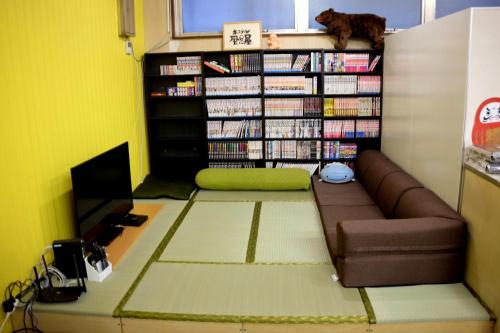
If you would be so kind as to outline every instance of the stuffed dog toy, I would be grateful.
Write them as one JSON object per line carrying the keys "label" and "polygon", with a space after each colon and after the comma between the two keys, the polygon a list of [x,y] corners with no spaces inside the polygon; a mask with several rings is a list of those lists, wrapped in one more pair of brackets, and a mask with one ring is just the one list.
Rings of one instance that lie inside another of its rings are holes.
{"label": "stuffed dog toy", "polygon": [[334,48],[342,50],[346,48],[347,42],[350,37],[356,37],[367,38],[371,41],[373,49],[382,49],[384,45],[383,35],[385,31],[385,25],[386,19],[382,17],[372,14],[350,14],[335,12],[333,8],[328,9],[319,14],[315,19],[319,23],[326,26],[328,33],[336,35],[338,40]]}

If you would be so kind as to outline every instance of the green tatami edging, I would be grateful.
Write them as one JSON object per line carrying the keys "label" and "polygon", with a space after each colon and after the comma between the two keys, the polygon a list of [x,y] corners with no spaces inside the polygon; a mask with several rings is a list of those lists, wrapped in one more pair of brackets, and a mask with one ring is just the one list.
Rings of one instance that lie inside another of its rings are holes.
{"label": "green tatami edging", "polygon": [[358,290],[354,288],[344,289],[340,284],[332,282],[330,277],[335,271],[332,265],[273,265],[251,264],[232,264],[176,263],[156,262],[151,265],[133,294],[122,309],[120,316],[149,319],[227,322],[280,323],[368,323],[368,317]]}
{"label": "green tatami edging", "polygon": [[194,203],[194,198],[196,197],[196,193],[195,193],[184,208],[154,252],[139,274],[126,293],[116,308],[113,313],[113,317],[120,317],[123,308],[139,284],[145,274],[153,262],[157,261],[172,238],[176,231],[182,223],[185,217]]}
{"label": "green tatami edging", "polygon": [[363,315],[343,316],[249,316],[227,315],[210,315],[173,313],[153,312],[131,311],[124,311],[121,313],[121,317],[141,319],[171,320],[180,321],[210,322],[229,323],[253,323],[286,324],[359,324],[368,322],[368,317]]}
{"label": "green tatami edging", "polygon": [[257,202],[256,201],[252,220],[252,224],[248,243],[246,259],[246,263],[252,263],[255,261],[255,257],[257,242],[258,233],[260,217],[261,212],[262,202]]}
{"label": "green tatami edging", "polygon": [[366,288],[359,288],[359,292],[362,300],[365,307],[366,312],[368,316],[369,322],[371,324],[376,324],[376,319],[374,311],[372,305],[365,289]]}

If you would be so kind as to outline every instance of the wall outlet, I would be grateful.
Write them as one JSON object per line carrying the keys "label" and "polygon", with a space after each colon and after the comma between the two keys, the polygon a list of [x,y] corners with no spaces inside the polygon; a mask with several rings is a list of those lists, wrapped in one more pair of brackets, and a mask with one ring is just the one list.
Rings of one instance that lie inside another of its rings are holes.
{"label": "wall outlet", "polygon": [[126,55],[131,55],[133,51],[133,46],[131,41],[126,40],[125,43],[125,51]]}

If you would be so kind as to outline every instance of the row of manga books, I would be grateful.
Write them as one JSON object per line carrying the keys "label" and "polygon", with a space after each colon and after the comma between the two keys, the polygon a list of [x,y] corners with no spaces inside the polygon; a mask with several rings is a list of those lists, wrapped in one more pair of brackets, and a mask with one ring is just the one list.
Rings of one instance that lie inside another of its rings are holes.
{"label": "row of manga books", "polygon": [[325,72],[367,72],[369,67],[369,53],[324,53],[324,68]]}
{"label": "row of manga books", "polygon": [[318,94],[318,80],[316,76],[312,77],[298,76],[265,76],[264,79],[264,90],[265,94],[269,95],[284,94]]}
{"label": "row of manga books", "polygon": [[376,138],[380,136],[380,125],[379,120],[357,120],[356,125],[356,138]]}
{"label": "row of manga books", "polygon": [[225,159],[262,159],[263,154],[262,149],[262,141],[246,141],[228,142],[226,141],[222,142],[218,142],[208,142],[208,156],[210,160]]}
{"label": "row of manga books", "polygon": [[236,162],[232,161],[230,162],[209,162],[209,168],[255,168],[256,166],[255,162],[253,161],[248,161]]}
{"label": "row of manga books", "polygon": [[324,123],[324,139],[339,138],[375,138],[379,137],[380,133],[380,124],[379,120],[325,120]]}
{"label": "row of manga books", "polygon": [[323,155],[324,159],[329,159],[333,160],[340,159],[352,159],[356,158],[357,152],[357,145],[354,143],[340,143],[340,141],[325,141],[323,148]]}
{"label": "row of manga books", "polygon": [[260,94],[261,88],[261,80],[260,76],[244,76],[240,77],[228,77],[206,78],[205,81],[206,96],[214,96],[237,95],[256,95]]}
{"label": "row of manga books", "polygon": [[381,89],[381,76],[365,76],[347,75],[339,76],[329,75],[325,75],[324,80],[324,94],[357,94],[380,93]]}
{"label": "row of manga books", "polygon": [[357,117],[370,116],[380,116],[381,105],[380,105],[381,97],[355,97],[353,98],[342,97],[338,98],[324,98],[324,117],[347,116]]}
{"label": "row of manga books", "polygon": [[242,98],[238,99],[207,99],[206,101],[208,117],[210,118],[217,117],[240,117],[261,116],[261,100],[258,98]]}
{"label": "row of manga books", "polygon": [[260,138],[262,135],[262,125],[260,120],[244,120],[236,121],[230,120],[232,121],[207,121],[207,136],[209,139],[224,138]]}
{"label": "row of manga books", "polygon": [[311,141],[283,140],[281,141],[265,141],[265,158],[268,159],[321,159],[321,141]]}
{"label": "row of manga books", "polygon": [[160,65],[160,75],[164,76],[165,75],[186,75],[195,74],[193,75],[201,74],[201,56],[181,56],[176,58],[177,64],[173,65]]}
{"label": "row of manga books", "polygon": [[319,119],[268,119],[265,124],[265,134],[266,138],[321,138],[321,120]]}
{"label": "row of manga books", "polygon": [[175,87],[163,87],[165,86],[156,87],[156,90],[151,92],[151,97],[168,96],[201,96],[202,92],[202,78],[198,76],[195,76],[192,81],[181,81],[177,82]]}
{"label": "row of manga books", "polygon": [[309,64],[310,59],[310,55],[306,54],[301,54],[297,55],[291,54],[264,54],[264,72],[289,72],[291,71],[296,72],[305,71]]}
{"label": "row of manga books", "polygon": [[268,117],[297,116],[317,116],[321,115],[321,99],[316,97],[312,97],[308,98],[271,98],[265,99],[265,115]]}
{"label": "row of manga books", "polygon": [[230,54],[230,66],[231,72],[236,73],[256,72],[260,72],[261,68],[260,67],[260,55],[256,53],[247,54]]}

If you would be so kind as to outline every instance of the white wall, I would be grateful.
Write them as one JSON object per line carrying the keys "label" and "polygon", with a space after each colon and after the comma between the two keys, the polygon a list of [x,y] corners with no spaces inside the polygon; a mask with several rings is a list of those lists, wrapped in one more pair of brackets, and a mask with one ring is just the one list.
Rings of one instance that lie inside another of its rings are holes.
{"label": "white wall", "polygon": [[462,166],[463,134],[465,114],[468,53],[471,10],[466,10],[396,34],[386,37],[384,68],[383,120],[382,125],[382,151],[404,169],[433,191],[454,208],[458,208],[460,190]]}
{"label": "white wall", "polygon": [[[465,145],[468,146],[472,144],[471,137],[471,133],[477,108],[485,100],[492,97],[500,97],[500,8],[476,8],[472,9],[472,22],[468,85],[467,108],[467,114],[465,130]],[[488,137],[493,141],[500,144],[500,122],[495,123],[499,126],[494,130],[489,130]]]}

